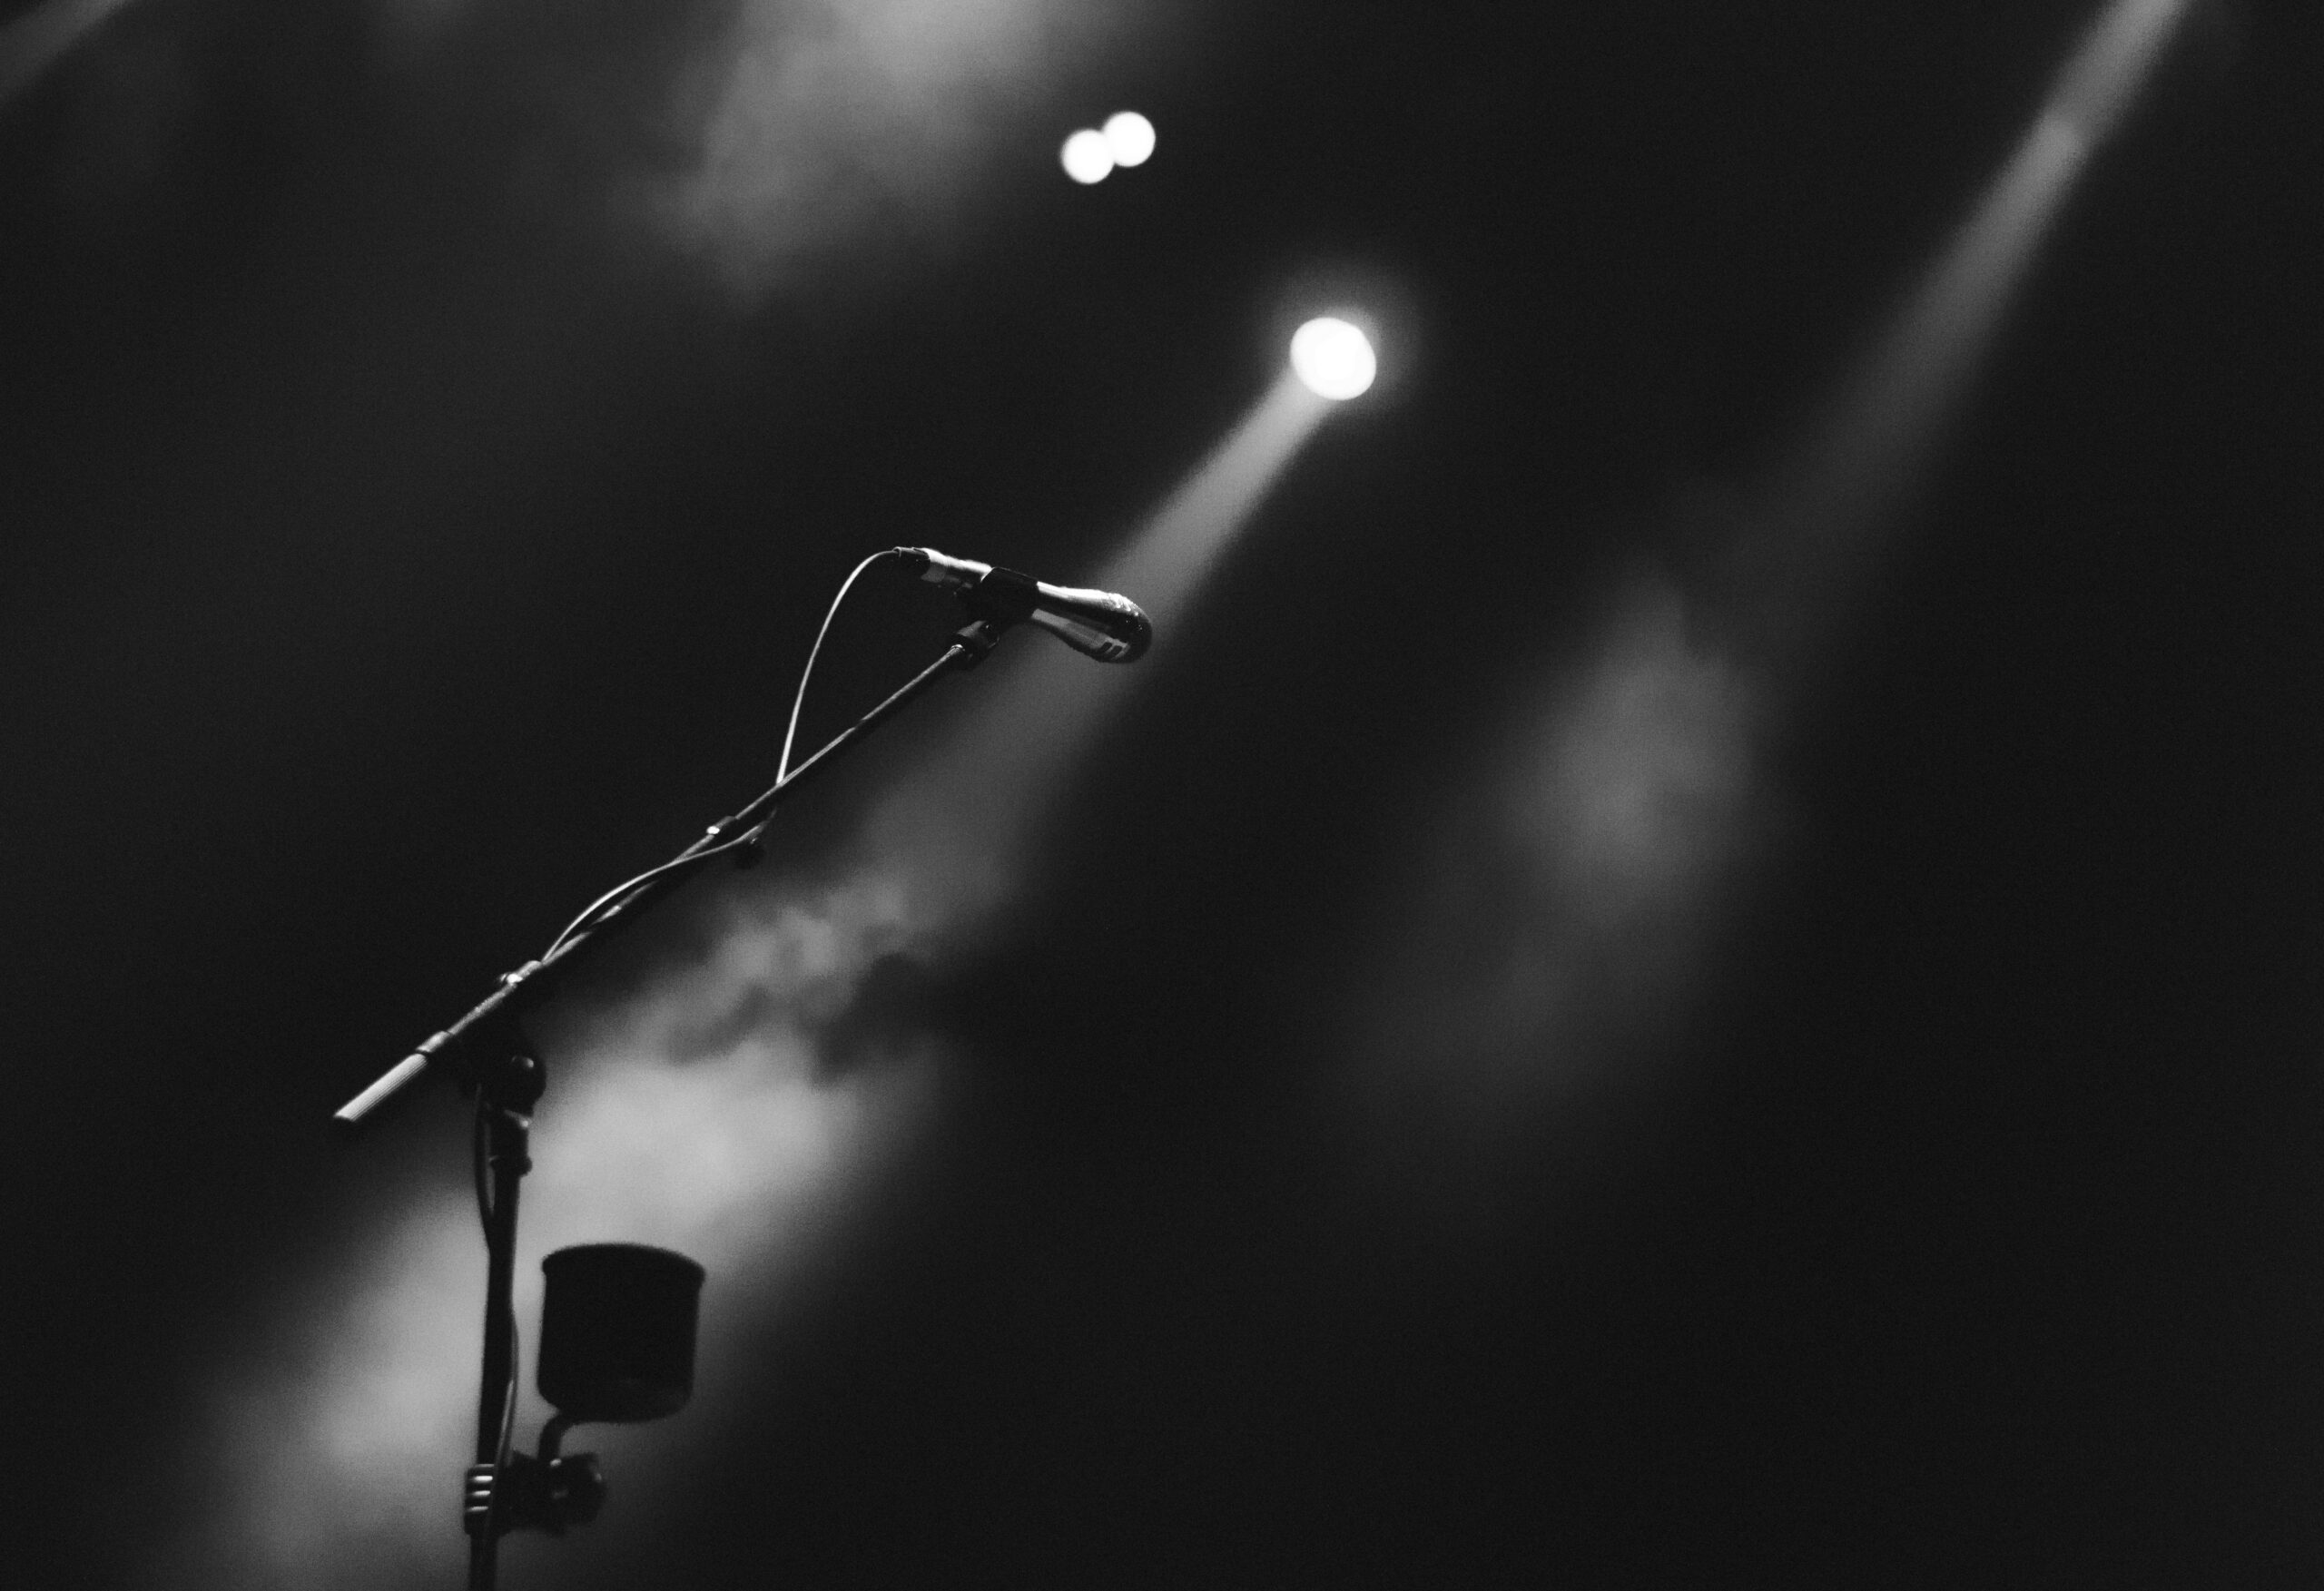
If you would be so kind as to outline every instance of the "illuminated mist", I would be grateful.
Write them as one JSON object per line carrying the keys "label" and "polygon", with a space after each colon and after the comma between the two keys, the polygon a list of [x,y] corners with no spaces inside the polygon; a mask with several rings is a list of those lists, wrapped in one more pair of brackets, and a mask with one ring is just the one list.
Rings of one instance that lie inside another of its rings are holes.
{"label": "illuminated mist", "polygon": [[[969,710],[873,811],[835,883],[806,884],[769,863],[766,882],[725,892],[705,958],[660,976],[646,991],[598,1008],[571,999],[537,1026],[556,1080],[536,1124],[517,1265],[517,1317],[529,1333],[537,1319],[542,1255],[573,1242],[636,1240],[680,1250],[708,1267],[697,1387],[754,1385],[753,1333],[812,1248],[928,1121],[943,1056],[931,1038],[890,1033],[836,1071],[822,1055],[832,1025],[856,1006],[884,957],[937,958],[966,938],[1027,879],[1039,826],[1090,739],[1153,660],[1125,669],[1096,663],[1026,630],[972,677],[951,685]],[[214,1524],[172,1544],[155,1567],[155,1583],[240,1588],[405,1586],[428,1574],[447,1584],[466,1557],[455,1504],[472,1436],[484,1255],[472,1201],[464,1184],[419,1198],[339,1272],[314,1279],[284,1311],[277,1337],[251,1349],[212,1391],[211,1415],[226,1461],[203,1449],[222,1495],[203,1512]],[[1159,655],[1206,572],[1330,407],[1285,377],[1156,512],[1096,583],[1133,594],[1157,622]],[[592,1532],[649,1527],[654,1483],[622,1471],[623,1508]],[[654,1438],[698,1442],[715,1429],[719,1397],[709,1392]],[[546,1414],[532,1393],[527,1357],[520,1446]],[[558,1550],[517,1537],[508,1556]]]}
{"label": "illuminated mist", "polygon": [[1544,1125],[1571,1132],[1581,1121],[1550,1110],[1644,1077],[1616,1065],[1667,1040],[1713,953],[1721,908],[1772,821],[1753,755],[1768,705],[1763,683],[1695,623],[1681,588],[1666,579],[1639,575],[1620,587],[1594,626],[1581,663],[1535,683],[1480,761],[1454,773],[1459,796],[1422,831],[1410,893],[1395,900],[1393,943],[1350,1032],[1352,1098],[1422,1180],[1415,1197],[1452,1201],[1444,1213],[1462,1220],[1478,1213],[1459,1203],[1490,1187],[1497,1154],[1534,1157]]}
{"label": "illuminated mist", "polygon": [[1859,600],[1884,540],[1929,468],[2046,236],[2095,147],[2119,123],[2186,9],[2181,0],[2115,0],[2087,34],[2022,142],[1866,355],[1846,375],[1796,455],[1718,528],[1724,588],[1644,575],[1620,588],[1580,664],[1542,681],[1507,722],[1426,850],[1426,880],[1396,917],[1398,942],[1352,1046],[1366,1060],[1354,1075],[1360,1105],[1405,1142],[1422,1121],[1437,1124],[1456,1154],[1500,1141],[1515,1150],[1543,1118],[1524,1107],[1655,1079],[1655,1067],[1635,1066],[1686,1012],[1739,883],[1770,834],[1778,802],[1757,766],[1758,747]]}
{"label": "illuminated mist", "polygon": [[1309,392],[1286,369],[1260,401],[1089,583],[1130,595],[1156,623],[1157,637],[1148,662],[1125,668],[1096,666],[1060,647],[1024,647],[986,667],[1005,673],[1001,681],[980,684],[931,769],[937,776],[911,781],[883,803],[870,827],[879,850],[912,858],[913,877],[942,883],[944,918],[998,903],[1031,867],[1030,841],[1092,733],[1157,660],[1168,658],[1173,623],[1186,612],[1220,551],[1333,406]]}
{"label": "illuminated mist", "polygon": [[2043,109],[1948,247],[1941,252],[1870,355],[1840,388],[1787,479],[1771,494],[1794,536],[1862,539],[1878,531],[1924,475],[1975,372],[1987,359],[2006,310],[2091,154],[2116,126],[2185,12],[2187,0],[2117,0],[2101,17],[2061,74]]}
{"label": "illuminated mist", "polygon": [[979,179],[1009,151],[1045,166],[1052,145],[1046,127],[1029,140],[1026,133],[1038,89],[1102,48],[1116,50],[1155,21],[1154,7],[1131,0],[743,0],[720,50],[702,60],[678,84],[677,112],[696,128],[700,159],[673,176],[655,178],[643,193],[644,219],[672,240],[708,260],[736,292],[752,298],[778,287],[791,272],[842,253],[852,267],[864,242],[895,232],[921,233],[958,218],[980,195]]}
{"label": "illuminated mist", "polygon": [[[482,59],[498,90],[525,99],[523,163],[558,166],[624,243],[637,238],[699,261],[745,306],[805,284],[836,295],[880,279],[879,266],[931,253],[999,209],[993,178],[1029,179],[1051,158],[1050,97],[1067,79],[1135,57],[1148,64],[1191,15],[1148,0],[672,0],[620,15],[550,6],[521,25],[535,36],[516,45],[508,8],[485,0],[363,0],[369,70],[427,88],[424,103],[462,116]],[[116,49],[135,71],[127,87],[97,74],[76,90],[87,103],[87,165],[132,164],[134,172],[67,174],[73,183],[133,190],[142,202],[158,198],[159,179],[129,180],[169,157],[179,113],[212,93],[219,60],[188,54],[178,45],[220,25],[216,8],[148,9],[135,41],[107,40],[102,26],[127,0],[47,0],[0,27],[0,107],[35,83],[81,44]],[[166,72],[167,102],[135,85]]]}

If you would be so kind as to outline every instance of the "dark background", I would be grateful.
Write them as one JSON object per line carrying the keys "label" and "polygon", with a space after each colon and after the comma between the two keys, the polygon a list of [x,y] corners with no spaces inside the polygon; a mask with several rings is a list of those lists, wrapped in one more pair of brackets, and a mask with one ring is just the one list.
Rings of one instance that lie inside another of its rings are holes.
{"label": "dark background", "polygon": [[[1035,904],[939,980],[929,1013],[967,1056],[940,1136],[767,1344],[768,1377],[651,1532],[511,1544],[507,1583],[895,1585],[2311,1584],[2324,1549],[2324,1105],[2315,1065],[2324,753],[2317,716],[2319,18],[2310,7],[2205,6],[2072,201],[1909,523],[1762,753],[1786,816],[1695,1003],[1620,1082],[1507,1125],[1487,1154],[1440,1125],[1401,1157],[1317,1101],[1420,831],[1521,680],[1581,645],[1594,595],[1639,561],[1684,557],[1669,505],[1768,464],[2005,159],[2093,8],[2087,4],[1187,7],[1154,45],[1064,66],[1019,108],[962,212],[740,303],[694,264],[603,223],[613,173],[664,155],[626,119],[704,7],[478,5],[424,73],[384,56],[358,6],[162,0],[128,10],[0,114],[0,643],[10,1119],[5,1291],[25,1584],[170,1584],[144,1555],[188,1508],[187,1397],[223,1332],[360,1233],[383,1176],[322,1141],[327,1112],[585,899],[764,782],[795,666],[838,578],[864,551],[914,540],[1078,580],[1272,378],[1271,317],[1305,272],[1393,282],[1408,334],[1393,391],[1335,416],[1302,456],[1078,782]],[[1155,116],[1157,160],[1085,192],[1056,173],[1055,139],[1123,103]],[[940,612],[884,587],[902,634],[839,658],[825,702],[869,689],[940,634]],[[463,1176],[454,1108],[376,1148]]]}

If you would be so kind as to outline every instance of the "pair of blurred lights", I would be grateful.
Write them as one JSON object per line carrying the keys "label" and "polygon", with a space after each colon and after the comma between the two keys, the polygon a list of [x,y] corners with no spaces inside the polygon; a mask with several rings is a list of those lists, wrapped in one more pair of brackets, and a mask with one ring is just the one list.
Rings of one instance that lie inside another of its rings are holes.
{"label": "pair of blurred lights", "polygon": [[1085,129],[1070,134],[1060,150],[1064,170],[1075,182],[1087,185],[1100,182],[1117,167],[1134,167],[1144,163],[1152,154],[1157,136],[1149,119],[1133,111],[1123,111],[1108,118],[1101,129]]}

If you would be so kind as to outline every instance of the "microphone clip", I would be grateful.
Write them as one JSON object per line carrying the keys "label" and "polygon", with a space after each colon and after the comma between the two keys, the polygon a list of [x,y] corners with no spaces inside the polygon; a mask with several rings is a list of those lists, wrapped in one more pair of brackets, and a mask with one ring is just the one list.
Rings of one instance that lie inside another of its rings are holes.
{"label": "microphone clip", "polygon": [[973,618],[1000,627],[1012,625],[1029,621],[1039,604],[1039,583],[1030,575],[997,566],[989,569],[973,585],[960,594],[963,604]]}
{"label": "microphone clip", "polygon": [[943,555],[929,548],[898,547],[894,555],[926,579],[953,591],[971,618],[998,631],[1022,623],[1031,623],[1090,657],[1110,663],[1130,663],[1144,653],[1151,639],[1151,626],[1143,612],[1128,598],[1110,592],[1049,585],[1020,572]]}

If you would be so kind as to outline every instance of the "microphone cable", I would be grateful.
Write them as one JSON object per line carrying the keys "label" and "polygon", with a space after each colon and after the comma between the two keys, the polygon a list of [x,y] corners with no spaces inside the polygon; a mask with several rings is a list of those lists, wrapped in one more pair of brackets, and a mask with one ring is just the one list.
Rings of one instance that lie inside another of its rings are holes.
{"label": "microphone cable", "polygon": [[[590,903],[557,935],[541,958],[546,959],[633,891],[670,873],[694,869],[715,859],[744,850],[754,842],[748,831],[716,847],[675,858],[616,885]],[[807,690],[828,631],[855,583],[875,562],[900,555],[897,548],[879,550],[862,560],[844,580],[824,616],[798,683],[778,761],[777,785],[789,776],[791,757]]]}
{"label": "microphone cable", "polygon": [[880,559],[901,556],[901,549],[891,548],[873,553],[860,563],[842,584],[825,615],[812,644],[798,684],[779,758],[776,781],[779,785],[788,774],[790,760],[807,688],[829,628],[857,579]]}

